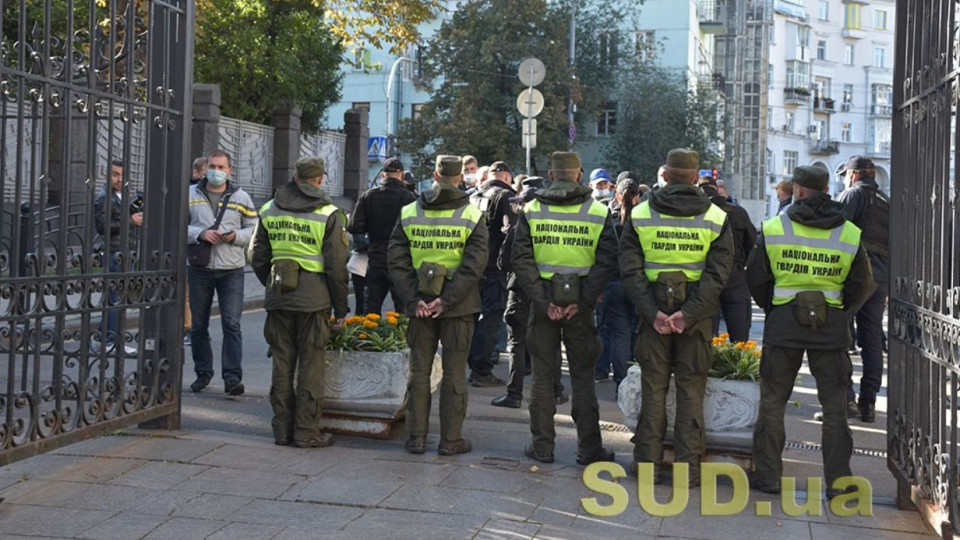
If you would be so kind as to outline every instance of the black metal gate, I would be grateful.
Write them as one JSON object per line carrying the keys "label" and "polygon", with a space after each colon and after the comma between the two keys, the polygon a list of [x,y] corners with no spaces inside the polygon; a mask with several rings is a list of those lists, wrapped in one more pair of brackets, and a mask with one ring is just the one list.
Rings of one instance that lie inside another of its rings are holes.
{"label": "black metal gate", "polygon": [[960,513],[958,509],[958,422],[960,358],[960,192],[956,181],[958,84],[960,61],[960,0],[900,0],[897,4],[897,36],[895,86],[896,110],[893,123],[892,190],[892,278],[890,297],[891,348],[889,362],[888,466],[898,480],[898,498],[902,507],[913,501],[945,538],[960,533]]}
{"label": "black metal gate", "polygon": [[[0,115],[4,121],[0,142],[0,191],[3,195],[0,223],[0,464],[130,425],[143,423],[174,428],[179,424],[183,305],[183,246],[193,41],[193,0],[0,0]],[[122,173],[118,192],[108,182],[118,165]]]}

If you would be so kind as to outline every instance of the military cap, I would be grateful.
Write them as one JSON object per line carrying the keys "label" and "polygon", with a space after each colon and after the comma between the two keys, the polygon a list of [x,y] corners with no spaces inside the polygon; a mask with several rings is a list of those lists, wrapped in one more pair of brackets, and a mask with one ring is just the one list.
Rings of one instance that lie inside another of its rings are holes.
{"label": "military cap", "polygon": [[491,172],[505,172],[512,173],[511,169],[507,163],[503,161],[497,161],[490,165],[488,170]]}
{"label": "military cap", "polygon": [[816,191],[826,191],[829,184],[829,173],[825,168],[818,166],[797,166],[794,170],[792,180],[793,183]]}
{"label": "military cap", "polygon": [[666,166],[670,168],[679,169],[699,169],[699,154],[694,150],[683,148],[676,148],[669,151]]}
{"label": "military cap", "polygon": [[544,178],[539,176],[530,176],[522,180],[521,184],[523,188],[536,188],[538,189],[543,187],[545,182]]}
{"label": "military cap", "polygon": [[295,165],[296,173],[297,177],[302,180],[317,178],[321,176],[325,173],[325,165],[322,158],[311,156],[299,158]]}
{"label": "military cap", "polygon": [[435,172],[441,176],[452,177],[462,175],[462,161],[459,156],[447,155],[439,155],[436,157]]}
{"label": "military cap", "polygon": [[557,151],[552,153],[551,158],[551,168],[557,170],[580,169],[582,166],[580,157],[577,153]]}
{"label": "military cap", "polygon": [[838,175],[844,175],[849,170],[865,170],[874,169],[875,167],[874,163],[870,159],[860,155],[854,155],[845,162],[837,172]]}
{"label": "military cap", "polygon": [[400,159],[396,157],[391,157],[385,161],[383,168],[383,172],[404,172],[404,167]]}

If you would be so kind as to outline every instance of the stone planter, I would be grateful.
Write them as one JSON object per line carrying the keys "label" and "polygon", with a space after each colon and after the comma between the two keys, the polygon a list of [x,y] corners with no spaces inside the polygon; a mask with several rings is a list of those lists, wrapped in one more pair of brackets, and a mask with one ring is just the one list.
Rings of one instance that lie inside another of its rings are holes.
{"label": "stone planter", "polygon": [[[752,440],[753,428],[758,418],[760,398],[759,382],[708,378],[704,403],[704,414],[706,443],[708,451],[723,453],[728,452],[752,454]],[[641,371],[639,366],[631,366],[625,379],[620,384],[618,394],[618,405],[629,428],[635,429],[641,406]],[[671,380],[666,402],[668,419],[668,428],[667,439],[672,441],[676,407],[676,393],[673,380]]]}
{"label": "stone planter", "polygon": [[[403,418],[405,413],[407,382],[409,374],[410,360],[409,349],[399,352],[327,351],[326,359],[324,409],[321,428],[334,432],[379,438],[389,438],[394,424]],[[431,391],[436,391],[442,377],[441,358],[436,355],[431,376]]]}

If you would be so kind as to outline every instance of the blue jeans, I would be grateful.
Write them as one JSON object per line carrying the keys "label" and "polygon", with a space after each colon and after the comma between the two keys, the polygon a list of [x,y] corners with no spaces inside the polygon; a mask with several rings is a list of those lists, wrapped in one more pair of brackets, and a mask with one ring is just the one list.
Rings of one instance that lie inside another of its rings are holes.
{"label": "blue jeans", "polygon": [[612,364],[614,381],[617,385],[624,379],[634,350],[633,345],[635,337],[634,331],[637,326],[635,310],[623,286],[622,281],[616,279],[610,281],[603,292],[602,300],[597,307],[598,331],[599,337],[603,346],[603,352],[596,364],[595,375],[601,375],[608,374]]}
{"label": "blue jeans", "polygon": [[482,311],[476,321],[475,330],[468,359],[468,364],[474,376],[486,376],[491,374],[493,367],[491,356],[497,341],[507,303],[506,273],[489,271],[484,274],[484,280],[481,291]]}
{"label": "blue jeans", "polygon": [[228,270],[212,270],[204,268],[188,267],[188,283],[191,302],[192,328],[190,333],[192,344],[191,346],[196,375],[213,377],[213,355],[209,331],[209,321],[214,292],[217,294],[223,334],[222,357],[222,376],[225,381],[242,381],[242,340],[240,319],[243,307],[244,279],[243,268]]}
{"label": "blue jeans", "polygon": [[[119,323],[119,310],[115,308],[107,310],[105,317],[102,319],[99,327],[101,343],[112,344],[118,341],[123,343],[123,337],[118,335]],[[119,302],[119,295],[117,291],[110,288],[109,281],[110,278],[105,277],[104,291],[109,290],[109,306],[116,306]],[[114,257],[108,256],[107,274],[118,274],[122,272],[121,268]],[[104,326],[104,318],[106,323]]]}

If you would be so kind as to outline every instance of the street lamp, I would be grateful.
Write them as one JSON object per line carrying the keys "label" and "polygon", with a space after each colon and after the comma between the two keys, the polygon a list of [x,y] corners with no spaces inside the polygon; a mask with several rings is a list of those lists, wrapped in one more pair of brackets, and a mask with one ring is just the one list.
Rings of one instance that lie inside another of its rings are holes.
{"label": "street lamp", "polygon": [[386,123],[385,127],[387,142],[389,146],[392,132],[392,120],[391,107],[393,100],[393,83],[399,66],[401,62],[406,62],[413,63],[412,59],[404,57],[398,57],[394,62],[391,68],[388,78],[386,105]]}

